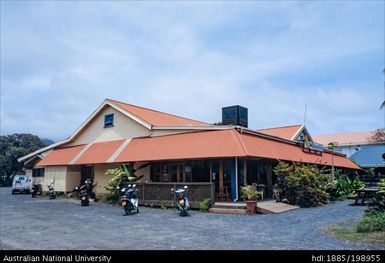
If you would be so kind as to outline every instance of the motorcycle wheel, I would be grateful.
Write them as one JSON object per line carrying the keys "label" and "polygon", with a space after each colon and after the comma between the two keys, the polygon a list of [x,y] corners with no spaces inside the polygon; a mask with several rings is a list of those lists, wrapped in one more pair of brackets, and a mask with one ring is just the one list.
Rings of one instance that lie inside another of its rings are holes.
{"label": "motorcycle wheel", "polygon": [[87,200],[81,200],[81,206],[89,206],[89,201]]}
{"label": "motorcycle wheel", "polygon": [[124,210],[126,214],[126,215],[130,215],[132,211],[131,206],[128,204],[124,206]]}

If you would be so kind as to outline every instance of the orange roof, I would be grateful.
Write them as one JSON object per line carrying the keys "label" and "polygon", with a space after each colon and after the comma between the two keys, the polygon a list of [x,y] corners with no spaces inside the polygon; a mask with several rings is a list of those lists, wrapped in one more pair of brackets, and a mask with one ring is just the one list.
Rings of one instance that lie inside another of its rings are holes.
{"label": "orange roof", "polygon": [[142,120],[152,125],[157,126],[210,126],[209,124],[204,122],[193,120],[186,118],[154,110],[141,107],[128,104],[114,100],[109,100],[113,103],[119,107],[129,112],[137,117]]}
{"label": "orange roof", "polygon": [[43,166],[64,165],[68,165],[71,160],[83,150],[86,145],[78,145],[76,146],[66,147],[55,149],[49,152],[47,156],[36,164],[36,166]]}
{"label": "orange roof", "polygon": [[[134,138],[130,142],[118,155],[112,162],[158,161],[163,160],[201,159],[214,158],[241,157],[257,157],[278,160],[301,162],[322,165],[332,165],[332,156],[330,152],[324,152],[320,155],[305,153],[298,144],[271,139],[255,134],[251,134],[247,132],[240,132],[236,129],[228,129],[224,130],[217,130],[185,133],[153,137]],[[80,145],[55,149],[48,154],[45,159],[39,162],[37,166],[44,166],[107,163],[112,155],[116,154],[119,147],[123,144],[125,140],[112,141],[90,144],[89,148],[85,149],[86,145]],[[358,169],[360,168],[346,157],[336,154],[334,156],[334,166],[341,167]],[[81,153],[80,158],[73,163],[70,162]]]}
{"label": "orange roof", "polygon": [[365,131],[363,132],[351,132],[345,133],[329,134],[323,135],[313,136],[313,138],[316,142],[321,144],[326,145],[331,142],[337,142],[341,145],[355,145],[366,144],[371,143],[370,138],[374,133],[376,131]]}
{"label": "orange roof", "polygon": [[291,140],[293,137],[298,131],[302,126],[303,125],[291,125],[293,126],[288,126],[272,128],[260,129],[256,131],[259,132],[274,136],[282,138],[289,140]]}
{"label": "orange roof", "polygon": [[[272,159],[300,162],[321,165],[325,165],[332,166],[332,157],[331,153],[327,152],[323,152],[322,156],[303,152],[302,148],[298,145],[277,141],[248,134],[240,134],[241,140],[247,151],[249,156],[262,157]],[[334,165],[338,167],[343,167],[347,168],[360,169],[357,165],[350,160],[343,156],[339,155],[334,155]]]}
{"label": "orange roof", "polygon": [[[234,129],[227,129],[229,130],[208,131],[162,136],[156,137],[134,138],[113,162],[125,162],[144,161],[167,160],[196,159],[209,158],[238,157],[262,157],[270,159],[275,159],[300,162],[323,165],[331,165],[331,153],[324,152],[321,156],[303,152],[301,147],[293,143],[287,143],[270,139],[252,134],[240,133]],[[344,156],[334,155],[334,166],[357,169],[360,168]]]}
{"label": "orange roof", "polygon": [[195,132],[171,135],[152,137],[134,138],[113,162],[143,161],[160,160],[193,159],[220,157],[244,156],[245,153],[241,145],[234,143],[237,132],[233,129],[227,130],[199,132]]}
{"label": "orange roof", "polygon": [[88,164],[107,163],[108,160],[112,155],[119,147],[125,140],[126,139],[122,139],[122,140],[104,142],[96,143],[92,144],[81,156],[78,160],[76,160],[74,164]]}

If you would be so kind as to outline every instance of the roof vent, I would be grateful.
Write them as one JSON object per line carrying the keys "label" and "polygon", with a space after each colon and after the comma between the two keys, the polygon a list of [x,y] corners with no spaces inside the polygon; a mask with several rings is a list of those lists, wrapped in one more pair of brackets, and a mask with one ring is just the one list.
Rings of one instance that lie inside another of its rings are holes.
{"label": "roof vent", "polygon": [[248,109],[244,107],[238,105],[234,105],[234,106],[223,107],[222,110],[222,124],[227,125],[236,125],[248,128]]}

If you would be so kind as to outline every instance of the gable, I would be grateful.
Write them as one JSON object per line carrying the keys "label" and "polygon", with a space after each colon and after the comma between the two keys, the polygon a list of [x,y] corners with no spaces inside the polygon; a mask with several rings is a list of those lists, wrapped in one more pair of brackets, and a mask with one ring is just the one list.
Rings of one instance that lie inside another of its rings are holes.
{"label": "gable", "polygon": [[[144,136],[148,136],[150,130],[130,118],[114,108],[107,104],[86,124],[71,142],[69,145],[87,144],[92,142],[109,141]],[[113,114],[113,125],[109,127],[104,127],[105,116]]]}

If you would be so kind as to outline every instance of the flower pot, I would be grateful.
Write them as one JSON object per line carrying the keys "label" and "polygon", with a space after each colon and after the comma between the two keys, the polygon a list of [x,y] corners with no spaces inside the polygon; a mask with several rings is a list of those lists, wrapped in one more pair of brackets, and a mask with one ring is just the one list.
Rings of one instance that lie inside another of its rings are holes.
{"label": "flower pot", "polygon": [[256,209],[256,201],[254,200],[247,200],[246,202],[246,206],[247,212],[248,210],[250,214],[254,214]]}

